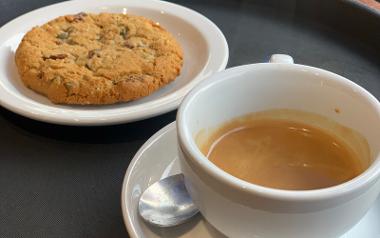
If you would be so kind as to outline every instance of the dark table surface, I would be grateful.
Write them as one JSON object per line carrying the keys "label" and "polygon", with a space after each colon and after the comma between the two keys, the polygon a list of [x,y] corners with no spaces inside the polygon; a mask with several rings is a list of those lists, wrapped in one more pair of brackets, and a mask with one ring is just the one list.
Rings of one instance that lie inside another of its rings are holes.
{"label": "dark table surface", "polygon": [[[140,146],[153,134],[163,126],[175,120],[175,112],[138,122],[114,126],[100,127],[70,127],[53,125],[35,121],[19,116],[0,107],[0,237],[128,237],[121,214],[120,199],[122,180],[131,159]],[[376,11],[365,9],[349,1],[301,1],[293,0],[279,1],[229,0],[222,1],[184,0],[176,2],[194,9],[205,15],[217,24],[226,36],[230,49],[230,58],[228,67],[243,64],[266,61],[272,53],[284,53],[292,55],[296,62],[323,68],[340,74],[360,84],[380,99],[380,18]],[[36,8],[58,2],[57,0],[0,0],[0,26],[14,18]]]}

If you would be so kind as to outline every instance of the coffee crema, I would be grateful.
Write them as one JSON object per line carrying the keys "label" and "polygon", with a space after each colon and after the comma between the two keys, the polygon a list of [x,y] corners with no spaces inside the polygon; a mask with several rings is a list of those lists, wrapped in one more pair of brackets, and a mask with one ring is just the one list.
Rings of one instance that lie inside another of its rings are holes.
{"label": "coffee crema", "polygon": [[[332,132],[307,123],[291,120],[292,116],[270,117],[281,112],[260,112],[256,118],[254,113],[247,117],[238,118],[227,123],[219,128],[200,145],[201,152],[219,168],[236,177],[254,184],[274,188],[292,190],[305,190],[325,188],[343,183],[359,175],[368,167],[369,158],[360,158],[369,156],[368,152],[360,154],[360,150],[355,150]],[[345,135],[352,134],[362,142],[362,138],[348,128],[341,126],[340,130],[346,130]],[[292,113],[292,110],[286,110],[282,113]]]}

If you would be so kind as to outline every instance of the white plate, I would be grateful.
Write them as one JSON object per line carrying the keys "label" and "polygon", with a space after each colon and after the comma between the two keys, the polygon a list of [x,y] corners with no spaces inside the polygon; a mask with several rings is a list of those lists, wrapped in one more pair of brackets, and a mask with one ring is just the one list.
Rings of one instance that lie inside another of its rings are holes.
{"label": "white plate", "polygon": [[[4,25],[0,30],[0,105],[14,112],[33,119],[52,123],[70,125],[100,125],[124,123],[142,119],[165,113],[176,108],[180,103],[183,97],[201,80],[215,72],[225,68],[228,60],[228,48],[226,40],[222,33],[215,24],[200,14],[187,8],[171,3],[155,0],[75,0],[52,5],[35,10],[19,17]],[[105,106],[72,106],[52,104],[48,99],[26,88],[19,78],[14,61],[14,54],[23,35],[34,26],[42,24],[61,15],[83,12],[102,12],[127,13],[145,16],[157,22],[174,35],[183,47],[185,56],[183,69],[181,75],[172,83],[149,96],[132,102]]]}
{"label": "white plate", "polygon": [[[173,238],[177,237],[188,238],[200,237],[205,238],[220,238],[225,237],[203,219],[200,215],[189,223],[172,228],[157,228],[148,225],[141,220],[137,213],[138,200],[142,192],[149,186],[158,180],[174,174],[180,173],[177,155],[177,139],[175,123],[171,123],[159,131],[148,140],[139,150],[131,162],[125,176],[122,189],[122,199],[121,203],[124,221],[127,227],[128,232],[132,238],[154,238],[158,237]],[[341,238],[374,238],[380,237],[380,197],[375,205],[358,224],[354,227],[346,234]]]}

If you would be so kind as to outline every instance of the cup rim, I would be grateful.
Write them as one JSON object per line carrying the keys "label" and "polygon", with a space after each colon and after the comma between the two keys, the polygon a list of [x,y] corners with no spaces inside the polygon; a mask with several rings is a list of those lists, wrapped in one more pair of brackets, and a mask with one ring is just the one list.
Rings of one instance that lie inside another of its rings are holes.
{"label": "cup rim", "polygon": [[183,100],[177,112],[177,129],[179,145],[191,158],[186,158],[194,162],[207,173],[215,178],[219,181],[239,190],[243,190],[253,195],[275,199],[294,201],[307,201],[328,199],[343,196],[349,193],[353,193],[374,182],[380,175],[380,153],[376,154],[374,160],[370,166],[359,175],[352,179],[343,183],[333,186],[319,189],[307,190],[289,190],[266,187],[247,182],[228,173],[218,167],[206,158],[201,152],[195,142],[194,139],[186,125],[186,116],[187,110],[195,98],[201,93],[207,90],[214,85],[222,83],[224,81],[231,79],[234,74],[247,72],[253,70],[259,70],[268,67],[274,69],[301,70],[313,74],[317,74],[323,77],[328,78],[336,83],[346,87],[354,88],[356,93],[365,98],[372,107],[376,109],[377,114],[380,116],[380,102],[371,94],[361,86],[339,75],[326,70],[309,66],[299,64],[277,63],[260,63],[256,64],[248,64],[227,69],[214,74],[195,87]]}

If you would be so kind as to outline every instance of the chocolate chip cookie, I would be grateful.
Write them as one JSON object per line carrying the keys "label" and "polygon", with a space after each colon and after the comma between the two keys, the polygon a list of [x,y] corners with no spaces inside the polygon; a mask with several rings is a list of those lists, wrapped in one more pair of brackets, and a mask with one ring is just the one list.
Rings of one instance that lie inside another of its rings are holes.
{"label": "chocolate chip cookie", "polygon": [[75,15],[68,15],[59,17],[26,33],[16,52],[15,59],[19,74],[25,85],[35,91],[47,96],[53,103],[66,104],[110,104],[120,102],[125,102],[149,95],[156,90],[172,81],[179,75],[183,62],[183,53],[181,47],[171,34],[164,30],[160,25],[144,17],[121,14],[106,13],[96,14],[79,13]]}

